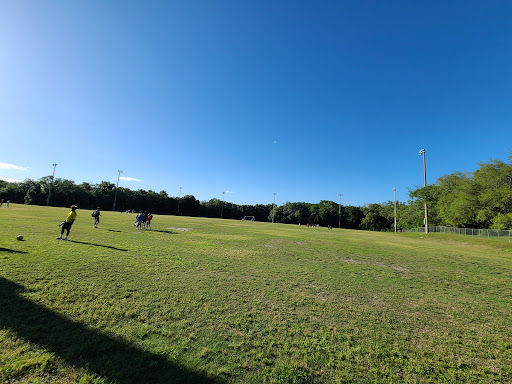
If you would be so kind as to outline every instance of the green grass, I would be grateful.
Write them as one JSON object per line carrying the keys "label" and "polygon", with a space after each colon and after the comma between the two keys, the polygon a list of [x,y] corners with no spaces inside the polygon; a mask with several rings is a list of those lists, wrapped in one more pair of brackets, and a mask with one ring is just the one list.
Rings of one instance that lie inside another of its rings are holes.
{"label": "green grass", "polygon": [[[133,225],[134,215],[103,212],[99,229],[94,229],[90,212],[80,210],[68,242],[55,240],[68,209],[14,205],[0,211],[0,383],[23,383],[397,383],[512,383],[512,244],[442,235],[380,233],[213,219],[161,216],[154,217],[152,231],[137,231]],[[24,241],[16,241],[17,234],[24,235]]]}

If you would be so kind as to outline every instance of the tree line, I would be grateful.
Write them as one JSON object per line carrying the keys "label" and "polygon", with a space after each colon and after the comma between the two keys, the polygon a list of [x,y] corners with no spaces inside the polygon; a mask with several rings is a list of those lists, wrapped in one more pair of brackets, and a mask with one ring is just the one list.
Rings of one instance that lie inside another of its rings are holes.
{"label": "tree line", "polygon": [[[141,189],[133,191],[122,187],[116,191],[115,184],[104,181],[98,184],[86,183],[77,184],[70,180],[56,178],[52,185],[52,177],[48,176],[37,180],[28,180],[14,183],[0,180],[0,198],[16,203],[45,205],[51,188],[50,206],[68,206],[75,204],[84,209],[94,209],[98,206],[108,210],[116,199],[116,210],[145,210],[152,213],[230,219],[241,219],[245,216],[254,216],[257,221],[274,221],[279,223],[328,226],[379,231],[394,231],[395,210],[394,202],[368,204],[361,207],[341,205],[333,201],[323,200],[318,203],[290,202],[275,207],[271,204],[239,205],[213,198],[207,201],[199,201],[192,195],[186,195],[180,198],[169,196],[166,191],[155,192]],[[424,205],[427,201],[429,216],[429,225],[480,228],[512,229],[512,164],[496,160],[479,163],[479,169],[473,172],[457,172],[439,177],[435,183],[426,187],[418,187],[409,191],[409,200],[405,202],[396,202],[397,229],[406,229],[424,226]]]}

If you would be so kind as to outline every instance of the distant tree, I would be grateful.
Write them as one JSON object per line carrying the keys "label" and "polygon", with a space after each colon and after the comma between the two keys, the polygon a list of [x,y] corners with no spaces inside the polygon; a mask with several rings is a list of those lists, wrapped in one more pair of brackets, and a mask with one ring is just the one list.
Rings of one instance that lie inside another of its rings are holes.
{"label": "distant tree", "polygon": [[270,208],[267,220],[271,222],[274,217],[274,222],[284,223],[284,214],[283,207],[277,205],[273,207],[272,208],[272,204],[270,204]]}
{"label": "distant tree", "polygon": [[[474,226],[477,221],[476,217],[478,202],[478,189],[472,178],[471,174],[458,172],[441,177],[437,180],[438,186],[431,186],[432,190],[436,187],[437,203],[438,211],[443,223],[449,226],[461,227]],[[421,190],[417,190],[418,194],[421,194]],[[433,220],[429,221],[434,224]]]}
{"label": "distant tree", "polygon": [[[476,211],[477,221],[483,226],[488,226],[495,222],[501,222],[507,214],[512,212],[512,165],[498,160],[491,160],[487,163],[479,163],[480,169],[474,172],[474,179],[475,189],[478,193],[478,203],[476,207]],[[495,220],[498,216],[500,218]]]}
{"label": "distant tree", "polygon": [[47,197],[48,191],[48,185],[46,179],[39,180],[41,181],[26,180],[24,183],[27,189],[26,196],[25,194],[24,200],[26,204],[37,205],[45,205]]}
{"label": "distant tree", "polygon": [[21,187],[22,184],[17,182],[9,182],[0,180],[0,198],[2,198],[6,201],[9,200],[13,203],[17,203],[21,204],[25,202],[24,198],[26,193]]}
{"label": "distant tree", "polygon": [[341,224],[343,228],[354,229],[361,229],[361,223],[365,215],[361,207],[349,206],[342,206],[342,217],[341,215],[342,222]]}
{"label": "distant tree", "polygon": [[213,218],[220,218],[221,216],[221,211],[223,202],[217,198],[213,198],[208,201],[205,201],[201,203],[201,216],[203,216]]}
{"label": "distant tree", "polygon": [[336,202],[323,200],[318,203],[318,214],[319,224],[322,226],[326,226],[330,225],[335,226],[338,222],[339,206]]}
{"label": "distant tree", "polygon": [[184,216],[195,216],[193,217],[199,216],[200,212],[200,202],[194,196],[190,195],[186,195],[181,198],[180,209],[180,213],[181,211]]}
{"label": "distant tree", "polygon": [[380,204],[369,204],[363,208],[364,217],[361,222],[361,228],[363,229],[377,231],[389,231],[395,223],[390,221],[389,216],[385,211],[384,206]]}
{"label": "distant tree", "polygon": [[302,223],[304,224],[308,222],[309,218],[310,212],[309,208],[311,204],[306,203],[302,202],[292,203],[287,201],[282,207],[282,213],[281,222],[293,224],[297,224]]}

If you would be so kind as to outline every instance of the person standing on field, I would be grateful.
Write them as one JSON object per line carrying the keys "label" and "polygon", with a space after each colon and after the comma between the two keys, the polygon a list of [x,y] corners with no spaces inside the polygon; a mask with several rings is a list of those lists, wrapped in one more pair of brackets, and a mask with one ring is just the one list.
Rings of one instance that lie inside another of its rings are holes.
{"label": "person standing on field", "polygon": [[[66,218],[66,219],[62,224],[61,235],[55,239],[59,239],[68,240],[68,238],[72,224],[73,224],[77,216],[76,212],[77,206],[75,205],[70,206],[71,210]],[[66,237],[64,238],[62,237],[64,233],[65,230],[67,230]]]}
{"label": "person standing on field", "polygon": [[97,207],[97,210],[93,212],[92,217],[96,218],[95,219],[94,228],[97,228],[99,224],[99,219],[101,215],[100,212],[100,207]]}
{"label": "person standing on field", "polygon": [[146,219],[146,229],[152,230],[151,229],[151,221],[153,217],[154,216],[150,213],[148,213]]}
{"label": "person standing on field", "polygon": [[137,214],[136,221],[136,229],[142,229],[142,224],[144,220],[144,216],[142,211],[142,209],[138,215]]}

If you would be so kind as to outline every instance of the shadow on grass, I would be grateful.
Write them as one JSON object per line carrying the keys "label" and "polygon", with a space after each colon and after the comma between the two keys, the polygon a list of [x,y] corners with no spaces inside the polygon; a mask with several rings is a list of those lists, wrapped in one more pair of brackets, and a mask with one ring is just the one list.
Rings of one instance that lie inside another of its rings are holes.
{"label": "shadow on grass", "polygon": [[110,232],[123,233],[123,231],[108,229],[106,230]]}
{"label": "shadow on grass", "polygon": [[152,232],[166,233],[169,234],[178,234],[178,232],[171,231],[167,230],[152,230]]}
{"label": "shadow on grass", "polygon": [[13,331],[23,340],[35,344],[52,352],[73,366],[79,368],[83,368],[110,381],[120,384],[151,383],[159,384],[168,383],[200,383],[211,384],[225,382],[219,378],[208,377],[200,373],[191,371],[169,361],[162,356],[148,352],[126,342],[92,329],[85,325],[67,318],[36,303],[21,296],[20,293],[24,291],[24,287],[0,276],[0,327]]}
{"label": "shadow on grass", "polygon": [[69,242],[88,245],[94,246],[107,248],[125,252],[129,250],[126,249],[118,248],[117,247],[105,245],[92,243],[88,242],[84,242],[75,240],[68,240]]}
{"label": "shadow on grass", "polygon": [[17,253],[26,254],[29,252],[22,251],[11,249],[0,247],[0,252]]}

